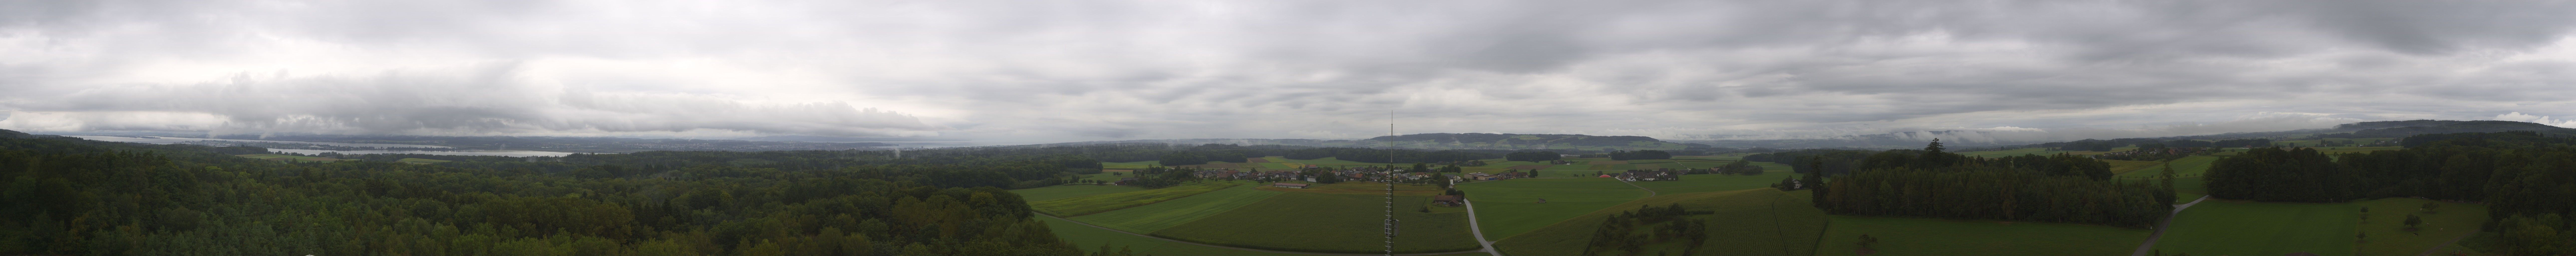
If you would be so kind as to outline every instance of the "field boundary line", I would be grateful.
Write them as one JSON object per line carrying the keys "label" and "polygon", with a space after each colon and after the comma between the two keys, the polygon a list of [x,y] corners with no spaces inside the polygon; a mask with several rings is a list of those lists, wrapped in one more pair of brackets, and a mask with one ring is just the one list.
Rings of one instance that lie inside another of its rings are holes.
{"label": "field boundary line", "polygon": [[[1052,218],[1083,225],[1089,227],[1142,237],[1178,243],[1209,247],[1248,251],[1273,253],[1292,254],[1315,255],[1348,256],[1385,255],[1387,254],[1354,254],[1281,251],[1235,247],[1191,242],[1134,233],[1116,229],[1103,227],[1084,222],[1068,219],[1039,212],[1031,211],[1037,215]],[[1473,250],[1467,251],[1401,254],[1392,254],[1399,256],[1424,256],[1476,252]]]}

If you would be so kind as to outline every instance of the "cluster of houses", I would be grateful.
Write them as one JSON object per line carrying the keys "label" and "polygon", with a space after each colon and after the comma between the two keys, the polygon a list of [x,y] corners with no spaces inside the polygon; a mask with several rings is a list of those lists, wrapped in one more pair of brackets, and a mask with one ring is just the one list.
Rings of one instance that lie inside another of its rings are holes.
{"label": "cluster of houses", "polygon": [[1496,180],[1520,178],[1524,178],[1529,173],[1521,172],[1507,172],[1500,174],[1491,174],[1480,172],[1474,172],[1472,173],[1467,173],[1468,179],[1477,180]]}
{"label": "cluster of houses", "polygon": [[1297,172],[1285,171],[1242,171],[1227,169],[1221,169],[1217,170],[1203,170],[1197,171],[1193,175],[1198,178],[1207,179],[1248,180],[1255,179],[1297,180],[1305,178]]}
{"label": "cluster of houses", "polygon": [[1631,170],[1624,172],[1605,175],[1603,176],[1617,178],[1626,181],[1672,181],[1679,180],[1685,171],[1660,168],[1656,170]]}

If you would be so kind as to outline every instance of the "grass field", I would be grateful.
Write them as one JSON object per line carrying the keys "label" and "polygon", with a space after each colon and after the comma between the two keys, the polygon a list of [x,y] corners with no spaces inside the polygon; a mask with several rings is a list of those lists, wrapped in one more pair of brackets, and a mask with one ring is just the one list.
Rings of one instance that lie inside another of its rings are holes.
{"label": "grass field", "polygon": [[1253,256],[1313,256],[1305,254],[1272,253],[1203,246],[1166,241],[1149,237],[1126,234],[1104,229],[1096,228],[1065,220],[1040,216],[1036,218],[1046,223],[1052,233],[1087,253],[1097,251],[1103,246],[1113,247],[1112,251],[1122,248],[1128,249],[1137,255],[1230,255]]}
{"label": "grass field", "polygon": [[1261,186],[1247,184],[1186,197],[1146,205],[1070,218],[1077,221],[1138,233],[1148,233],[1195,220],[1256,202],[1284,192],[1269,191],[1253,189]]}
{"label": "grass field", "polygon": [[[1458,184],[1457,188],[1467,193],[1469,200],[1477,204],[1479,222],[1488,239],[1502,239],[1646,196],[1647,192],[1608,178],[1566,178],[1562,179],[1518,179]],[[1537,203],[1544,198],[1547,203]]]}
{"label": "grass field", "polygon": [[[1342,182],[1330,184],[1317,184],[1304,189],[1273,187],[1266,183],[1254,184],[1258,190],[1289,192],[1351,194],[1384,195],[1387,187],[1385,183],[1369,182]],[[1426,196],[1437,195],[1445,191],[1435,185],[1395,184],[1396,194],[1403,196]]]}
{"label": "grass field", "polygon": [[2205,179],[2198,177],[2190,178],[2176,178],[2175,185],[2177,197],[2178,203],[2186,203],[2190,200],[2199,198],[2207,194],[2205,187]]}
{"label": "grass field", "polygon": [[[2217,160],[2222,158],[2217,156],[2189,156],[2174,160],[2169,163],[2175,170],[2177,177],[2185,178],[2192,177],[2198,177],[2205,174],[2207,169]],[[2143,169],[2118,174],[2114,178],[2131,179],[2152,179],[2161,172],[2162,166],[2150,166]]]}
{"label": "grass field", "polygon": [[2355,251],[2355,234],[2359,221],[2359,205],[2348,203],[2334,204],[2262,203],[2256,202],[2211,200],[2205,201],[2185,210],[2175,217],[2155,249],[2167,254],[2186,253],[2194,255],[2283,255],[2296,252],[2307,252],[2322,255],[2353,255]]}
{"label": "grass field", "polygon": [[1022,196],[1025,201],[1030,202],[1044,201],[1093,195],[1139,191],[1145,190],[1139,187],[1131,186],[1099,185],[1083,184],[1079,185],[1062,185],[1028,189],[1010,190]]}
{"label": "grass field", "polygon": [[1769,188],[1783,179],[1795,176],[1786,170],[1764,172],[1760,175],[1737,175],[1701,174],[1683,175],[1680,180],[1668,181],[1640,181],[1631,183],[1652,190],[1658,194],[1671,194],[1704,192],[1727,191],[1761,188]]}
{"label": "grass field", "polygon": [[[1827,225],[1826,214],[1807,203],[1805,191],[1785,192],[1769,189],[1754,189],[1724,192],[1660,195],[1613,206],[1495,242],[1497,249],[1508,255],[1581,255],[1593,232],[1610,216],[1642,206],[1660,206],[1679,204],[1692,211],[1716,211],[1712,214],[1690,216],[1689,219],[1707,221],[1711,237],[1697,252],[1686,254],[1679,251],[1687,246],[1678,242],[1670,242],[1649,246],[1645,255],[1811,255],[1817,246],[1816,241]],[[1477,201],[1479,211],[1486,207],[1482,201]]]}
{"label": "grass field", "polygon": [[453,162],[449,160],[426,159],[416,158],[403,158],[396,161],[398,162],[420,164],[428,164],[446,162]]}
{"label": "grass field", "polygon": [[2365,152],[2387,150],[2400,150],[2404,147],[2388,146],[2386,147],[2333,147],[2317,148],[2321,153],[2330,154],[2348,153]]}
{"label": "grass field", "polygon": [[247,154],[243,155],[235,155],[239,157],[266,160],[291,161],[306,162],[304,161],[321,162],[340,161],[345,159],[340,159],[324,157],[300,156],[273,154]]}
{"label": "grass field", "polygon": [[[1281,193],[1264,200],[1152,233],[1157,236],[1195,242],[1248,248],[1293,251],[1348,253],[1375,253],[1384,251],[1381,221],[1384,207],[1382,197],[1375,195],[1308,193]],[[1437,211],[1428,213],[1415,211],[1428,204],[1428,197],[1403,196],[1397,198],[1397,216],[1404,232],[1397,237],[1397,253],[1445,252],[1471,250],[1481,248],[1470,233],[1465,212],[1456,208],[1436,207]]]}
{"label": "grass field", "polygon": [[[1918,218],[1832,216],[1832,223],[1819,243],[1816,255],[1856,255],[1860,235],[1869,235],[1879,241],[1870,247],[1876,251],[1875,255],[2129,255],[2151,234],[2152,230],[2076,224],[1982,221],[1964,221]],[[2174,238],[2170,233],[2164,239],[2171,242]],[[2237,254],[2242,255],[2280,255],[2276,254]],[[2193,255],[2205,255],[2194,251]]]}
{"label": "grass field", "polygon": [[[2164,163],[2155,161],[2140,161],[2110,160],[2100,160],[2109,163],[2111,172],[2115,174],[2121,174],[2132,173],[2141,170],[2149,170],[2150,168],[2157,167]],[[2157,170],[2151,170],[2147,173],[2152,173],[2157,172]]]}
{"label": "grass field", "polygon": [[[2411,198],[2388,198],[2365,201],[2355,203],[2372,211],[2358,229],[2369,236],[2357,245],[2357,255],[2413,255],[2439,246],[2453,238],[2476,232],[2489,217],[2485,205],[2439,202],[2440,206],[2430,213],[2419,210],[2424,203],[2437,201]],[[2424,222],[2416,232],[2404,232],[2403,220],[2409,213],[2421,217]]]}
{"label": "grass field", "polygon": [[1030,202],[1031,207],[1040,212],[1061,217],[1079,216],[1156,203],[1241,185],[1241,183],[1203,182],[1158,189],[1084,196],[1042,201]]}

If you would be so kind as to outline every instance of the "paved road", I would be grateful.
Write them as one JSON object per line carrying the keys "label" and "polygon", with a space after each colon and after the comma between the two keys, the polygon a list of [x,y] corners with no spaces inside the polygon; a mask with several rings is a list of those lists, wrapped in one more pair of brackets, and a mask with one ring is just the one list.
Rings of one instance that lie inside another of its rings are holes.
{"label": "paved road", "polygon": [[1482,245],[1484,251],[1494,256],[1503,256],[1493,246],[1491,241],[1486,239],[1482,232],[1473,207],[1471,200],[1462,200],[1462,204],[1466,207],[1470,220],[1471,231],[1474,235],[1476,240]]}
{"label": "paved road", "polygon": [[2176,206],[2165,220],[2160,223],[2149,239],[2144,242],[2131,256],[2146,256],[2150,252],[2174,217],[2180,212],[2189,207],[2210,198],[2206,195],[2191,202],[2184,204],[2174,205]]}
{"label": "paved road", "polygon": [[[1075,221],[1041,213],[1035,215],[1048,217],[1084,225],[1095,228],[1142,237],[1179,243],[1210,247],[1259,252],[1289,254],[1345,256],[1388,255],[1386,254],[1356,254],[1279,251],[1234,247],[1199,243],[1169,239],[1133,233],[1117,229],[1102,227],[1078,221]],[[1426,253],[1398,254],[1392,254],[1399,256],[1421,256],[1451,254],[1471,252],[1475,250],[1465,251]],[[1471,227],[1472,225],[1472,215],[1471,213]]]}

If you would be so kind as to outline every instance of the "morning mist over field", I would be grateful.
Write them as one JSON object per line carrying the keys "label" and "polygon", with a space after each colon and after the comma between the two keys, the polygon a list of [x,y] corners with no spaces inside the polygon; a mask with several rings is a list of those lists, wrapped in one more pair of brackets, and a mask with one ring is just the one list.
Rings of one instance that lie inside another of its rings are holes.
{"label": "morning mist over field", "polygon": [[619,1],[340,1],[287,4],[244,1],[34,1],[7,3],[0,17],[0,129],[47,133],[138,131],[174,133],[732,138],[780,135],[945,139],[980,145],[1147,139],[1228,138],[1358,139],[1382,134],[1389,110],[1406,131],[1631,135],[1680,140],[1806,139],[1912,131],[1984,131],[1997,138],[2034,141],[2188,135],[2318,128],[2363,121],[2430,119],[2527,121],[2576,128],[2576,42],[2568,2],[2242,1],[2195,3],[2108,1],[1882,2],[1870,1],[1225,1],[1201,2],[1125,1]]}

